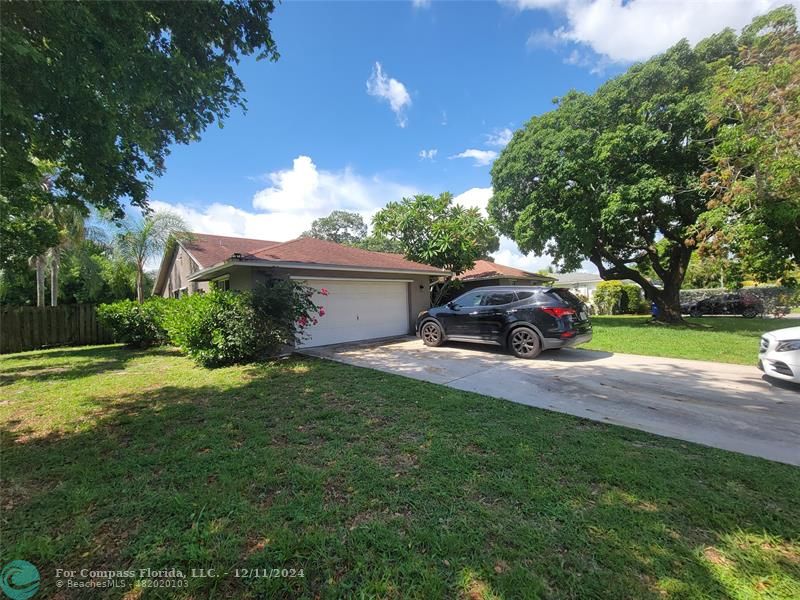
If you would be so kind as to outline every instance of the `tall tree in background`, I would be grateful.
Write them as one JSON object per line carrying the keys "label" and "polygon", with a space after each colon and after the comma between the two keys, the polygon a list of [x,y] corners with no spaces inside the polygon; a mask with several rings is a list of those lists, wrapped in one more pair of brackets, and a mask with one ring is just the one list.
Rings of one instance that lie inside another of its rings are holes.
{"label": "tall tree in background", "polygon": [[[391,202],[373,217],[374,234],[398,242],[407,259],[424,263],[450,271],[456,276],[475,266],[475,261],[499,249],[499,240],[496,232],[487,219],[483,217],[477,208],[466,208],[454,203],[452,194],[445,192],[439,196],[419,195],[396,202]],[[439,287],[434,299],[434,304],[443,297],[450,281],[449,277],[443,286]]]}
{"label": "tall tree in background", "polygon": [[779,278],[800,259],[800,41],[794,8],[786,6],[754,20],[740,35],[738,53],[721,62],[711,84],[708,117],[709,128],[717,133],[711,156],[711,167],[703,182],[713,193],[711,209],[703,220],[707,227],[722,232],[710,238],[708,245],[724,257],[731,250],[741,258],[746,269],[763,279]]}
{"label": "tall tree in background", "polygon": [[[702,41],[694,49],[684,40],[663,54],[630,68],[626,73],[602,85],[594,95],[572,92],[559,100],[557,109],[531,119],[521,134],[517,133],[492,167],[494,194],[488,210],[502,232],[516,241],[522,251],[550,254],[562,270],[576,270],[585,258],[593,262],[604,279],[629,279],[641,285],[648,299],[657,304],[661,321],[681,322],[679,293],[693,249],[704,240],[696,222],[706,210],[710,194],[700,183],[714,134],[708,131],[704,108],[715,62],[736,52],[736,37],[730,30]],[[664,286],[657,286],[645,275],[651,268]]]}
{"label": "tall tree in background", "polygon": [[59,283],[59,275],[62,258],[67,251],[80,249],[85,239],[85,217],[83,211],[73,206],[68,205],[57,207],[52,207],[50,220],[57,226],[58,243],[47,250],[47,265],[50,271],[50,306],[57,306],[60,288]]}
{"label": "tall tree in background", "polygon": [[136,265],[136,281],[137,299],[140,303],[144,301],[144,272],[147,262],[163,254],[173,240],[188,237],[186,224],[180,216],[170,212],[164,211],[148,215],[143,218],[129,220],[125,225],[124,231],[117,236],[117,247],[120,257]]}
{"label": "tall tree in background", "polygon": [[314,220],[311,229],[303,233],[301,237],[312,237],[348,245],[356,245],[367,237],[367,226],[360,214],[342,210],[335,210],[326,217],[321,217]]}
{"label": "tall tree in background", "polygon": [[215,120],[221,123],[234,105],[244,107],[243,85],[232,68],[243,55],[257,54],[259,58],[279,58],[269,27],[275,2],[238,0],[195,2],[55,2],[31,0],[3,2],[0,24],[0,48],[3,64],[3,84],[0,90],[0,234],[0,268],[38,256],[57,243],[57,227],[41,215],[48,204],[90,205],[107,209],[116,219],[124,216],[120,199],[127,198],[133,206],[144,207],[154,177],[162,174],[170,144],[196,141],[205,128]]}

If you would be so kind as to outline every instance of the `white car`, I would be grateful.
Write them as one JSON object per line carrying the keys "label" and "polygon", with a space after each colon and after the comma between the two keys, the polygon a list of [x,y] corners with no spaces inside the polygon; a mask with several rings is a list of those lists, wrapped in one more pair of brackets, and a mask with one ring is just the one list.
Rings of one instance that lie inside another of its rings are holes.
{"label": "white car", "polygon": [[767,332],[761,337],[758,366],[768,376],[797,383],[800,383],[800,326]]}

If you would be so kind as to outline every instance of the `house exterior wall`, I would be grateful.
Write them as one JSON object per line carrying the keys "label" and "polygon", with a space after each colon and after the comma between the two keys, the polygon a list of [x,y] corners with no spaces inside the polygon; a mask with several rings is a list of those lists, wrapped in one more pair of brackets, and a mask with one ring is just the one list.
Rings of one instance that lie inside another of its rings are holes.
{"label": "house exterior wall", "polygon": [[586,297],[591,300],[597,287],[597,285],[601,282],[597,281],[591,282],[579,282],[568,285],[562,287],[567,287],[574,293],[579,294]]}
{"label": "house exterior wall", "polygon": [[172,297],[175,292],[182,290],[189,294],[199,291],[204,291],[208,290],[209,282],[192,282],[187,279],[191,274],[199,270],[199,267],[182,246],[178,245],[168,269],[168,275],[161,295],[164,297]]}

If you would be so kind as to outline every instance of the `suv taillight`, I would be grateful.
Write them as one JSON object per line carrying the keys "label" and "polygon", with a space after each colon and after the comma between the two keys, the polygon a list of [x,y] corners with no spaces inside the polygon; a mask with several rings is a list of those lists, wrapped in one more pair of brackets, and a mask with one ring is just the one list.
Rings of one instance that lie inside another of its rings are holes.
{"label": "suv taillight", "polygon": [[565,316],[571,315],[575,315],[576,311],[572,308],[558,307],[542,307],[542,310],[548,314],[557,318],[561,318]]}

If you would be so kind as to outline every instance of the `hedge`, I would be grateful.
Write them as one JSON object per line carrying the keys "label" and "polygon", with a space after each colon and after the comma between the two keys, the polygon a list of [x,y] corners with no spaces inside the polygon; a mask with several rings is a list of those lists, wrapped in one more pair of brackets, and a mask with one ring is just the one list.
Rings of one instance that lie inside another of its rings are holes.
{"label": "hedge", "polygon": [[[97,312],[104,325],[109,328],[115,340],[137,347],[171,343],[200,364],[209,367],[248,362],[276,355],[283,347],[299,342],[307,336],[306,329],[324,315],[324,308],[316,306],[311,300],[316,291],[291,280],[272,280],[250,292],[212,290],[185,296],[179,299],[152,298],[141,304],[128,300],[100,306]],[[323,288],[322,295],[328,295]]]}

